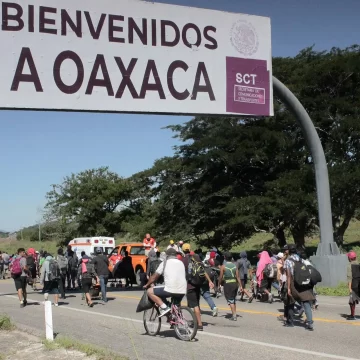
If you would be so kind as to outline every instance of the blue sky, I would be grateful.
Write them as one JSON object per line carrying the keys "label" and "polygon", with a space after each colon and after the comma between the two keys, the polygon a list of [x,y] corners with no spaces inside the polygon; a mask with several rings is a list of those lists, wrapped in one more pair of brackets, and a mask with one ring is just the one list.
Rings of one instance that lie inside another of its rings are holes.
{"label": "blue sky", "polygon": [[[151,167],[155,159],[171,154],[175,142],[170,131],[160,129],[167,125],[187,121],[189,117],[69,113],[0,111],[0,163],[1,167],[0,186],[0,230],[12,231],[33,224],[40,219],[39,209],[45,205],[45,195],[52,183],[60,183],[64,176],[87,169],[106,165],[123,176],[128,176],[143,169]],[[360,42],[360,24],[358,18],[360,11],[360,0],[329,1],[321,0],[256,0],[249,1],[230,0],[167,0],[162,2],[258,15],[271,16],[273,56],[294,56],[302,49],[313,44],[320,50],[329,49],[334,46],[343,47]]]}

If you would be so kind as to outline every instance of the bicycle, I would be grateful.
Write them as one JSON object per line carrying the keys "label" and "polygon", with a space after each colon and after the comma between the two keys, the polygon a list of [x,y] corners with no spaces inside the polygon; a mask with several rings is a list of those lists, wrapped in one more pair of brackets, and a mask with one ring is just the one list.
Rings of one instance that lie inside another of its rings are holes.
{"label": "bicycle", "polygon": [[[170,303],[171,311],[166,315],[163,316],[167,318],[170,325],[170,329],[174,329],[176,335],[180,340],[185,341],[190,341],[194,339],[197,333],[198,326],[196,318],[194,312],[190,308],[185,306],[181,306],[180,302],[172,298]],[[152,336],[156,336],[160,331],[161,327],[161,323],[162,317],[159,317],[160,313],[158,306],[154,304],[154,305],[151,309],[144,311],[143,319],[144,327],[148,335]],[[190,320],[187,320],[184,315],[186,313],[190,315]],[[181,334],[182,330],[185,330],[185,334]],[[147,320],[147,315],[150,315],[149,320]]]}

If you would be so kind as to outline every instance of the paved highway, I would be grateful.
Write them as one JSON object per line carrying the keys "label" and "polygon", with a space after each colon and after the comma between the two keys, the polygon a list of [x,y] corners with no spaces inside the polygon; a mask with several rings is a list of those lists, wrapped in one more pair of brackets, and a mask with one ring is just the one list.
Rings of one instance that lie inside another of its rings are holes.
{"label": "paved highway", "polygon": [[[223,298],[215,300],[220,311],[218,318],[213,318],[204,301],[202,305],[204,326],[204,332],[198,334],[195,341],[190,343],[179,341],[172,330],[163,323],[160,335],[154,338],[145,334],[141,314],[136,314],[135,309],[142,294],[140,290],[117,289],[109,293],[109,302],[105,305],[98,301],[92,309],[87,307],[80,294],[72,294],[57,308],[53,308],[54,331],[59,334],[71,336],[81,341],[108,348],[131,359],[197,359],[206,358],[230,360],[242,357],[248,358],[259,357],[269,360],[323,358],[348,360],[353,359],[360,359],[359,345],[360,329],[360,321],[348,322],[344,317],[348,313],[347,298],[320,297],[320,308],[315,313],[315,332],[307,332],[300,320],[294,328],[284,328],[277,318],[282,312],[282,303],[278,302],[271,304],[257,303],[238,303],[238,322],[232,322],[225,317],[230,313]],[[40,302],[44,299],[41,293],[29,292],[28,307],[20,309],[12,280],[0,281],[0,313],[7,313],[19,327],[27,330],[36,335],[44,337],[44,309]]]}

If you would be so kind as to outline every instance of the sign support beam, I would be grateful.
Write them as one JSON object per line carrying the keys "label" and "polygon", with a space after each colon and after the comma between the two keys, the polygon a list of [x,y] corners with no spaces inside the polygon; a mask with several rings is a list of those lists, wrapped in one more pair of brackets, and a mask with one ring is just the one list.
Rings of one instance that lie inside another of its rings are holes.
{"label": "sign support beam", "polygon": [[315,172],[317,193],[320,233],[320,242],[318,246],[317,253],[311,259],[323,276],[322,286],[336,286],[342,281],[346,280],[347,261],[347,256],[341,254],[339,249],[333,238],[332,216],[329,179],[327,164],[323,148],[321,142],[314,125],[311,119],[303,106],[297,98],[283,83],[273,76],[273,87],[274,93],[286,106],[290,112],[294,115],[302,130],[305,139],[309,147],[315,168]]}

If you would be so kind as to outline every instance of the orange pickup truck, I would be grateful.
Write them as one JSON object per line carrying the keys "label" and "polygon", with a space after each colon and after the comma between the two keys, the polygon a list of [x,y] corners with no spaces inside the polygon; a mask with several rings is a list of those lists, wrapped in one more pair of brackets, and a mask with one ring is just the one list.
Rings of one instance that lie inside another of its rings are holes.
{"label": "orange pickup truck", "polygon": [[145,249],[142,243],[121,243],[115,247],[109,256],[109,271],[113,274],[114,269],[116,264],[123,259],[126,250],[132,258],[132,263],[135,275],[136,275],[136,281],[139,286],[140,284],[140,273],[145,272],[146,270],[146,264],[147,256],[145,256]]}

